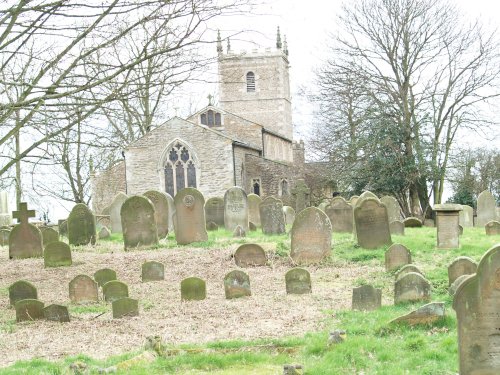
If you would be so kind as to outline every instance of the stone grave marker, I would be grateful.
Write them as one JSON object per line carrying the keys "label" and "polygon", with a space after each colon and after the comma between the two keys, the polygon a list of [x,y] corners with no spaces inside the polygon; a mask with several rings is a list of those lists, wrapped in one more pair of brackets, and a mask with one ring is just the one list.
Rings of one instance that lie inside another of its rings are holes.
{"label": "stone grave marker", "polygon": [[239,238],[246,237],[246,233],[242,226],[238,225],[237,225],[233,232],[233,237],[235,238]]}
{"label": "stone grave marker", "polygon": [[457,204],[438,204],[433,206],[433,210],[436,211],[437,237],[437,248],[444,249],[448,249],[459,248],[459,238],[460,234],[459,227],[459,213],[462,209],[462,206]]}
{"label": "stone grave marker", "polygon": [[234,259],[237,266],[242,267],[263,266],[267,264],[267,260],[266,253],[260,245],[256,244],[244,244],[240,245],[234,254]]}
{"label": "stone grave marker", "polygon": [[253,224],[257,227],[261,227],[260,211],[259,206],[262,201],[260,197],[260,196],[257,195],[252,193],[253,194],[248,194],[247,199],[248,203],[249,221],[250,222],[255,223]]}
{"label": "stone grave marker", "polygon": [[167,199],[168,205],[168,213],[169,211],[168,219],[168,223],[169,233],[173,233],[175,229],[174,216],[176,211],[173,197],[169,194],[165,193]]}
{"label": "stone grave marker", "polygon": [[101,287],[108,282],[113,280],[117,280],[117,275],[115,271],[111,269],[107,268],[105,268],[99,270],[94,273],[94,279],[97,283],[99,287]]}
{"label": "stone grave marker", "polygon": [[42,239],[43,247],[45,248],[49,243],[59,241],[59,233],[54,228],[48,227],[42,227],[40,228],[39,228],[42,234]]}
{"label": "stone grave marker", "polygon": [[8,195],[7,191],[0,191],[0,227],[3,226],[10,226],[12,223],[12,218],[11,213],[8,206]]}
{"label": "stone grave marker", "polygon": [[462,205],[462,209],[459,213],[459,224],[463,227],[473,227],[473,219],[474,211],[472,207],[467,205]]}
{"label": "stone grave marker", "polygon": [[463,275],[468,275],[476,273],[477,267],[477,263],[470,258],[465,256],[460,256],[453,261],[448,267],[448,271],[449,285],[450,285],[459,277]]}
{"label": "stone grave marker", "polygon": [[126,194],[122,192],[118,192],[115,196],[109,208],[110,224],[110,228],[112,233],[122,233],[121,208],[123,204],[128,198]]}
{"label": "stone grave marker", "polygon": [[142,264],[142,282],[157,281],[165,280],[164,279],[165,274],[164,269],[164,264],[160,262],[154,261],[148,261]]}
{"label": "stone grave marker", "polygon": [[426,227],[431,227],[431,228],[435,227],[435,223],[433,219],[429,218],[425,218],[423,222],[423,226]]}
{"label": "stone grave marker", "polygon": [[257,226],[252,222],[250,220],[249,225],[249,230],[251,231],[255,231],[257,230]]}
{"label": "stone grave marker", "polygon": [[41,257],[43,254],[43,250],[42,235],[39,229],[35,226],[28,223],[29,217],[35,217],[35,210],[27,210],[27,204],[23,202],[19,204],[19,210],[13,212],[13,217],[19,221],[19,224],[15,225],[13,229],[11,230],[9,238],[9,258],[12,259],[16,258],[18,259],[34,257]]}
{"label": "stone grave marker", "polygon": [[453,307],[456,312],[457,320],[459,363],[460,375],[491,374],[500,374],[500,340],[499,329],[500,293],[500,243],[486,251],[479,263],[476,274],[465,279],[458,288],[454,296]]}
{"label": "stone grave marker", "polygon": [[10,232],[12,232],[8,229],[0,229],[0,246],[4,246],[8,245],[9,241]]}
{"label": "stone grave marker", "polygon": [[68,235],[68,226],[67,219],[61,219],[59,220],[58,221],[58,231],[61,236],[63,236],[67,237]]}
{"label": "stone grave marker", "polygon": [[138,300],[126,297],[112,301],[112,310],[113,318],[117,319],[118,318],[139,316]]}
{"label": "stone grave marker", "polygon": [[423,276],[424,276],[422,272],[416,265],[412,264],[408,264],[403,266],[396,272],[395,277],[396,281],[397,280],[402,277],[408,273],[412,272],[417,273]]}
{"label": "stone grave marker", "polygon": [[324,211],[330,219],[332,226],[332,231],[336,233],[353,233],[353,208],[343,197],[337,196],[332,199],[329,204],[325,207]]}
{"label": "stone grave marker", "polygon": [[145,246],[150,246],[158,244],[158,236],[157,227],[155,219],[155,210],[153,204],[148,198],[141,196],[133,196],[128,198],[121,206],[121,215],[123,235],[125,250],[136,247]]}
{"label": "stone grave marker", "polygon": [[118,299],[122,298],[129,297],[128,292],[128,285],[123,282],[116,280],[112,280],[105,283],[102,287],[103,293],[105,301],[112,302]]}
{"label": "stone grave marker", "polygon": [[290,206],[283,206],[283,211],[285,218],[285,224],[288,225],[292,225],[295,219],[296,213],[295,215],[295,210]]}
{"label": "stone grave marker", "polygon": [[485,231],[486,235],[500,235],[500,222],[498,221],[489,221],[485,226]]}
{"label": "stone grave marker", "polygon": [[397,304],[407,302],[428,301],[431,297],[431,285],[421,274],[410,272],[396,280],[395,285],[394,299],[394,303]]}
{"label": "stone grave marker", "polygon": [[379,200],[386,206],[389,220],[389,222],[397,221],[401,221],[400,207],[398,202],[394,197],[390,196],[384,196]]}
{"label": "stone grave marker", "polygon": [[399,221],[394,221],[389,224],[389,228],[391,235],[404,235],[405,230],[405,226],[403,222]]}
{"label": "stone grave marker", "polygon": [[54,304],[52,304],[43,308],[43,313],[45,320],[51,321],[62,322],[70,322],[70,318],[68,310],[69,309],[65,306]]}
{"label": "stone grave marker", "polygon": [[277,234],[281,234],[285,233],[285,219],[283,211],[283,206],[282,201],[273,197],[269,196],[264,199],[259,206],[262,229],[262,233],[270,235]]}
{"label": "stone grave marker", "polygon": [[176,213],[175,218],[175,233],[176,241],[180,246],[194,242],[208,241],[208,235],[206,229],[206,225],[204,209],[205,200],[201,192],[194,188],[185,188],[176,194],[174,200]]}
{"label": "stone grave marker", "polygon": [[168,225],[169,215],[169,208],[168,199],[166,193],[159,191],[154,190],[150,190],[142,194],[147,198],[153,203],[154,209],[154,216],[156,224],[158,236],[160,238],[164,238],[168,235],[169,231]]}
{"label": "stone grave marker", "polygon": [[9,293],[9,302],[11,306],[14,306],[16,302],[21,300],[28,299],[38,299],[36,287],[28,281],[20,280],[10,285],[8,289]]}
{"label": "stone grave marker", "polygon": [[79,275],[70,281],[69,286],[69,296],[72,303],[79,303],[98,302],[98,294],[97,283],[93,279],[86,275]]}
{"label": "stone grave marker", "polygon": [[68,230],[68,236],[69,244],[77,246],[90,244],[95,244],[97,235],[96,228],[95,217],[86,205],[82,203],[78,203],[73,208],[67,220]]}
{"label": "stone grave marker", "polygon": [[305,183],[304,179],[298,179],[294,187],[291,191],[295,205],[294,209],[295,209],[296,214],[300,213],[301,211],[310,206],[310,189]]}
{"label": "stone grave marker", "polygon": [[349,202],[353,207],[355,206],[359,198],[359,196],[355,195],[351,197],[350,196]]}
{"label": "stone grave marker", "polygon": [[212,222],[216,224],[220,227],[224,227],[224,199],[220,197],[214,197],[207,200],[205,204],[205,217],[206,223]]}
{"label": "stone grave marker", "polygon": [[36,320],[44,318],[43,310],[44,306],[44,303],[36,299],[23,299],[15,303],[16,319],[17,322],[28,321]]}
{"label": "stone grave marker", "polygon": [[72,259],[70,246],[64,242],[57,241],[55,242],[51,242],[45,247],[44,254],[44,266],[47,267],[72,266]]}
{"label": "stone grave marker", "polygon": [[477,202],[477,211],[476,226],[481,227],[485,226],[489,221],[496,220],[496,201],[494,197],[491,192],[485,190],[478,195]]}
{"label": "stone grave marker", "polygon": [[384,245],[388,245],[392,244],[386,207],[381,202],[374,198],[365,198],[358,201],[357,205],[354,209],[354,214],[355,226],[358,243],[362,248],[369,249],[373,249]]}
{"label": "stone grave marker", "polygon": [[431,302],[414,310],[409,313],[402,316],[396,318],[388,323],[403,323],[407,324],[411,326],[418,325],[427,325],[432,324],[444,318],[445,316],[445,306],[444,302]]}
{"label": "stone grave marker", "polygon": [[206,285],[205,281],[199,278],[195,277],[190,277],[181,281],[181,298],[183,301],[192,300],[204,300],[206,297]]}
{"label": "stone grave marker", "polygon": [[206,224],[206,230],[209,231],[216,231],[220,228],[219,227],[215,222],[211,221]]}
{"label": "stone grave marker", "polygon": [[401,244],[392,244],[389,248],[385,253],[385,267],[388,272],[408,264],[411,264],[411,254],[409,250],[405,246]]}
{"label": "stone grave marker", "polygon": [[245,191],[241,188],[236,186],[227,190],[224,196],[224,221],[226,230],[233,232],[235,228],[239,225],[246,231],[248,231],[249,213],[247,197]]}
{"label": "stone grave marker", "polygon": [[374,287],[370,285],[364,285],[353,289],[352,300],[352,310],[368,311],[375,310],[381,307],[382,290]]}
{"label": "stone grave marker", "polygon": [[460,276],[449,286],[448,291],[450,296],[454,296],[455,295],[458,288],[463,281],[472,276],[469,273],[468,275],[464,275]]}
{"label": "stone grave marker", "polygon": [[224,279],[224,283],[225,293],[226,299],[230,299],[248,296],[251,296],[250,281],[249,276],[244,272],[239,270],[235,270],[230,272],[226,275]]}
{"label": "stone grave marker", "polygon": [[286,290],[287,294],[306,294],[312,292],[311,283],[310,273],[305,269],[299,268],[295,268],[288,271],[285,276]]}
{"label": "stone grave marker", "polygon": [[105,226],[104,226],[99,230],[98,235],[98,239],[106,239],[110,237],[111,235],[111,233],[109,229]]}
{"label": "stone grave marker", "polygon": [[412,228],[422,227],[423,225],[422,221],[419,218],[415,217],[408,217],[403,220],[405,227]]}

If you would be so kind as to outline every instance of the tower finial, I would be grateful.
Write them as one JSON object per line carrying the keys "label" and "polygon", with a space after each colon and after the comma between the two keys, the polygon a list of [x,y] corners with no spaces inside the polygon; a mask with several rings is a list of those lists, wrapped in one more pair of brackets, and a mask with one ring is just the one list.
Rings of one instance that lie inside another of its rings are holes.
{"label": "tower finial", "polygon": [[285,54],[287,57],[289,53],[288,48],[286,35],[284,35],[284,39],[283,48]]}
{"label": "tower finial", "polygon": [[282,48],[282,44],[281,40],[280,29],[278,25],[277,29],[277,33],[276,46],[279,50],[280,49]]}
{"label": "tower finial", "polygon": [[227,53],[229,54],[231,49],[230,40],[229,36],[227,39]]}
{"label": "tower finial", "polygon": [[219,29],[217,32],[217,53],[220,54],[223,52],[222,44],[221,40],[220,31]]}

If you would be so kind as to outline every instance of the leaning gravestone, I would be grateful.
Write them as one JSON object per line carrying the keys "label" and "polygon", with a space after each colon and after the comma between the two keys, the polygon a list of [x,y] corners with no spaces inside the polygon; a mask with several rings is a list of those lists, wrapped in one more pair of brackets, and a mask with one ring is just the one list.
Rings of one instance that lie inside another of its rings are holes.
{"label": "leaning gravestone", "polygon": [[72,259],[70,246],[64,242],[58,241],[49,243],[45,248],[44,253],[44,267],[49,267],[72,266]]}
{"label": "leaning gravestone", "polygon": [[448,267],[448,271],[449,285],[450,285],[459,277],[463,275],[468,275],[476,273],[477,267],[477,263],[472,260],[470,257],[460,256],[453,261]]}
{"label": "leaning gravestone", "polygon": [[270,235],[277,234],[281,234],[285,233],[285,219],[283,211],[283,206],[281,200],[275,198],[270,196],[264,199],[259,206],[262,229],[262,233]]}
{"label": "leaning gravestone", "polygon": [[444,249],[448,249],[459,248],[459,238],[460,234],[459,221],[459,213],[462,209],[462,206],[457,204],[435,204],[432,209],[436,212],[437,240],[437,248]]}
{"label": "leaning gravestone", "polygon": [[165,276],[164,268],[164,264],[160,262],[154,261],[149,261],[142,264],[142,282],[157,281],[164,280],[164,274]]}
{"label": "leaning gravestone", "polygon": [[374,287],[370,285],[364,285],[353,289],[352,300],[352,309],[355,310],[366,311],[375,310],[381,307],[381,302],[382,290]]}
{"label": "leaning gravestone", "polygon": [[405,230],[405,226],[403,222],[399,221],[394,221],[389,224],[389,228],[391,235],[404,235]]}
{"label": "leaning gravestone", "polygon": [[397,304],[407,302],[428,301],[431,297],[431,285],[421,274],[410,272],[396,280],[395,284],[394,299],[394,303]]}
{"label": "leaning gravestone", "polygon": [[181,299],[185,301],[186,300],[204,300],[206,297],[206,285],[205,281],[199,278],[195,277],[191,277],[185,279],[181,281]]}
{"label": "leaning gravestone", "polygon": [[307,264],[316,263],[320,261],[330,254],[331,249],[332,227],[328,216],[322,211],[315,207],[310,207],[299,212],[293,225],[291,231],[291,248],[290,257],[298,264]]}
{"label": "leaning gravestone", "polygon": [[336,233],[353,233],[353,209],[351,205],[342,197],[338,196],[333,198],[327,206],[325,207],[324,211],[330,219],[332,226],[332,231]]}
{"label": "leaning gravestone", "polygon": [[499,322],[500,300],[500,244],[496,244],[484,254],[479,263],[476,274],[469,277],[460,284],[454,296],[453,307],[456,312],[458,329],[459,367],[461,375],[500,374],[500,347]]}
{"label": "leaning gravestone", "polygon": [[247,195],[242,188],[236,186],[227,190],[224,196],[224,221],[226,230],[233,232],[239,224],[247,233],[249,219]]}
{"label": "leaning gravestone", "polygon": [[21,300],[28,299],[38,299],[36,287],[32,284],[28,282],[23,280],[18,280],[20,281],[15,282],[11,285],[10,285],[8,289],[9,293],[9,301],[11,306],[14,306],[16,302]]}
{"label": "leaning gravestone", "polygon": [[251,296],[250,281],[249,276],[244,272],[239,270],[235,270],[230,272],[226,275],[224,279],[224,283],[225,293],[226,299],[230,299],[248,296]]}
{"label": "leaning gravestone", "polygon": [[176,194],[174,200],[176,213],[175,218],[175,234],[176,240],[179,245],[183,245],[195,242],[207,241],[208,237],[206,227],[204,208],[205,201],[201,192],[194,188],[185,188]]}
{"label": "leaning gravestone", "polygon": [[459,224],[463,227],[473,227],[473,217],[474,211],[472,207],[467,205],[462,205],[462,211],[460,211],[459,216]]}
{"label": "leaning gravestone", "polygon": [[44,248],[48,243],[59,241],[59,233],[54,229],[50,227],[41,227],[43,228],[39,228],[42,234],[42,241]]}
{"label": "leaning gravestone", "polygon": [[397,221],[401,220],[400,207],[398,202],[394,197],[390,196],[384,196],[379,200],[386,206],[388,214],[389,222]]}
{"label": "leaning gravestone", "polygon": [[112,280],[103,285],[102,288],[105,301],[112,302],[118,299],[128,297],[128,285],[123,282],[116,280]]}
{"label": "leaning gravestone", "polygon": [[408,217],[403,220],[405,227],[412,228],[422,227],[423,225],[422,221],[419,218],[415,217]]}
{"label": "leaning gravestone", "polygon": [[99,270],[94,273],[94,279],[97,283],[99,287],[101,287],[108,282],[113,280],[117,280],[117,275],[115,271],[111,269],[107,268],[105,268]]}
{"label": "leaning gravestone", "polygon": [[259,206],[262,201],[260,197],[260,196],[257,195],[252,193],[253,194],[248,194],[247,199],[248,202],[249,222],[253,222],[256,227],[260,227],[261,225],[260,212]]}
{"label": "leaning gravestone", "polygon": [[310,206],[310,189],[305,183],[304,179],[298,179],[294,187],[291,191],[295,205],[294,209],[295,209],[296,214],[300,213],[301,211]]}
{"label": "leaning gravestone", "polygon": [[293,225],[293,223],[295,219],[296,213],[295,215],[295,210],[290,206],[283,206],[283,211],[285,218],[285,224],[288,225]]}
{"label": "leaning gravestone", "polygon": [[401,244],[392,244],[389,248],[385,253],[385,265],[386,271],[391,271],[400,267],[411,263],[411,254],[409,250],[405,246]]}
{"label": "leaning gravestone", "polygon": [[168,223],[169,214],[168,199],[166,193],[154,190],[151,190],[144,193],[143,195],[151,201],[154,207],[154,215],[157,228],[158,238],[164,238],[169,234]]}
{"label": "leaning gravestone", "polygon": [[25,299],[19,301],[15,303],[16,319],[17,322],[30,321],[44,318],[43,310],[44,306],[44,303],[38,300],[34,299]]}
{"label": "leaning gravestone", "polygon": [[145,197],[141,196],[132,196],[123,203],[121,209],[121,215],[124,245],[126,250],[130,248],[141,246],[149,246],[158,244],[158,236],[157,227],[155,219],[155,210],[151,201]]}
{"label": "leaning gravestone", "polygon": [[395,279],[397,280],[409,273],[411,272],[420,274],[420,275],[424,276],[422,272],[418,267],[413,264],[409,264],[405,265],[398,270],[395,275]]}
{"label": "leaning gravestone", "polygon": [[414,310],[409,313],[391,320],[388,324],[395,323],[402,323],[407,324],[411,326],[418,325],[427,325],[432,324],[444,318],[445,316],[445,306],[444,302],[431,302]]}
{"label": "leaning gravestone", "polygon": [[267,258],[265,252],[262,247],[256,244],[244,244],[239,246],[234,255],[234,259],[237,266],[242,267],[263,266],[267,264]]}
{"label": "leaning gravestone", "polygon": [[8,245],[9,241],[10,231],[9,229],[0,229],[0,246],[4,246]]}
{"label": "leaning gravestone", "polygon": [[478,195],[477,202],[477,210],[476,227],[484,227],[489,221],[496,220],[496,201],[494,197],[491,192],[485,190]]}
{"label": "leaning gravestone", "polygon": [[69,294],[70,300],[74,303],[79,303],[98,302],[98,294],[97,283],[93,279],[86,275],[79,275],[69,282]]}
{"label": "leaning gravestone", "polygon": [[295,268],[288,271],[285,276],[286,288],[286,294],[304,294],[312,292],[311,283],[310,273],[306,270],[301,268]]}
{"label": "leaning gravestone", "polygon": [[51,304],[50,306],[44,307],[43,312],[45,320],[51,321],[62,322],[70,322],[70,319],[68,309],[66,306],[59,305],[55,304]]}
{"label": "leaning gravestone", "polygon": [[489,221],[485,226],[485,231],[486,235],[500,235],[500,222],[498,221]]}
{"label": "leaning gravestone", "polygon": [[113,318],[132,317],[139,315],[138,300],[126,297],[112,301],[112,310]]}
{"label": "leaning gravestone", "polygon": [[392,244],[386,207],[381,202],[374,198],[366,198],[359,201],[354,209],[354,216],[355,226],[358,243],[362,248],[373,249],[385,245]]}
{"label": "leaning gravestone", "polygon": [[94,244],[97,236],[95,218],[93,214],[85,204],[79,203],[74,206],[67,220],[68,230],[68,236],[69,244],[77,246],[81,245]]}
{"label": "leaning gravestone", "polygon": [[9,259],[19,258],[18,259],[34,257],[41,257],[43,253],[42,235],[39,229],[35,226],[28,223],[29,217],[35,217],[35,210],[27,210],[27,204],[23,202],[19,204],[19,210],[13,212],[13,217],[19,220],[20,223],[15,226],[11,231],[9,237]]}
{"label": "leaning gravestone", "polygon": [[215,197],[207,200],[205,204],[205,217],[206,223],[213,222],[220,227],[224,227],[224,199],[219,197]]}
{"label": "leaning gravestone", "polygon": [[126,194],[122,192],[118,192],[115,196],[109,208],[110,224],[110,228],[112,233],[122,233],[121,210],[122,204],[129,198]]}

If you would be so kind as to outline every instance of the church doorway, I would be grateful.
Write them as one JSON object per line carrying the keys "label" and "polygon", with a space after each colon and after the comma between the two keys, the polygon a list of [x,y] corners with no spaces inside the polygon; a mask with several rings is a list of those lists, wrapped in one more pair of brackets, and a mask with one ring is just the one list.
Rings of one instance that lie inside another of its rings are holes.
{"label": "church doorway", "polygon": [[196,168],[192,153],[186,146],[179,142],[176,142],[168,152],[167,160],[166,160],[164,168],[165,180],[165,191],[173,197],[181,190],[186,187],[197,187],[196,172]]}

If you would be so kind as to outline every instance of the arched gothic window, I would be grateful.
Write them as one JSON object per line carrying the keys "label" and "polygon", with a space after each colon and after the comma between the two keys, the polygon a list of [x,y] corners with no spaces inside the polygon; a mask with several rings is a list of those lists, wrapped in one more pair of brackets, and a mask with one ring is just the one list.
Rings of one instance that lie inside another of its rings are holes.
{"label": "arched gothic window", "polygon": [[176,142],[168,152],[168,156],[164,166],[165,180],[165,189],[173,198],[177,192],[186,187],[197,187],[196,174],[196,167],[190,150],[185,146],[179,142]]}
{"label": "arched gothic window", "polygon": [[208,110],[200,115],[200,123],[207,126],[211,127],[216,126],[222,126],[221,121],[221,114],[212,110]]}
{"label": "arched gothic window", "polygon": [[249,72],[246,74],[246,78],[247,92],[255,92],[255,75],[253,72]]}
{"label": "arched gothic window", "polygon": [[252,182],[252,189],[253,193],[260,196],[261,192],[260,191],[260,179],[253,179]]}

